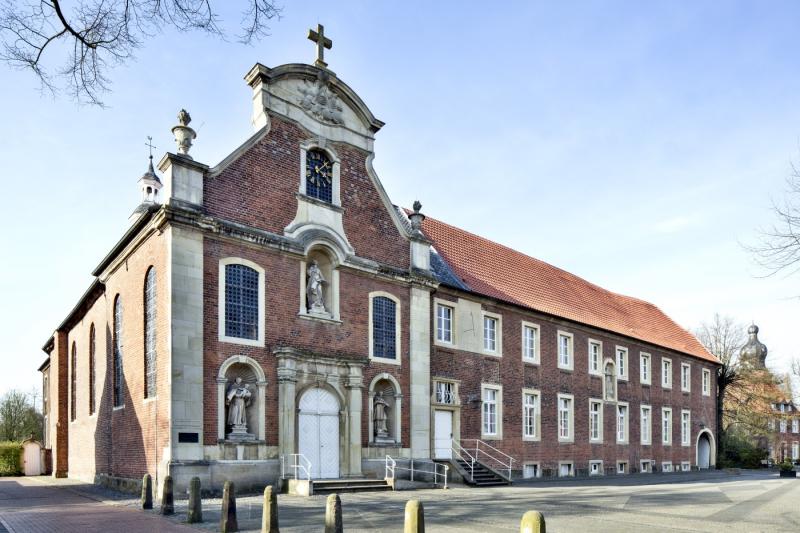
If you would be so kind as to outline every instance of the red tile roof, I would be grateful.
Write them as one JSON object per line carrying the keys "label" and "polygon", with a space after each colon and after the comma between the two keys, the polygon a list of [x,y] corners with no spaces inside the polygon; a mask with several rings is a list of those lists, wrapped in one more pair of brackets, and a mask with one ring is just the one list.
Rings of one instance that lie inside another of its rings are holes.
{"label": "red tile roof", "polygon": [[613,332],[717,363],[718,359],[708,352],[695,337],[672,320],[655,305],[638,299],[611,292],[556,267],[484,238],[428,217],[422,224],[423,233],[433,242],[433,246],[454,272],[472,291],[489,297]]}

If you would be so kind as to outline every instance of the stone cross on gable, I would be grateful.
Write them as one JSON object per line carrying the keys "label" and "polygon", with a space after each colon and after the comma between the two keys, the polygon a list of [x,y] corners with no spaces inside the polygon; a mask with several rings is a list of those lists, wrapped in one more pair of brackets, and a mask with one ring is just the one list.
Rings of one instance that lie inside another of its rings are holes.
{"label": "stone cross on gable", "polygon": [[327,64],[324,60],[324,48],[331,49],[332,47],[332,40],[324,36],[324,25],[318,24],[316,32],[310,28],[308,35],[308,39],[316,43],[317,45],[317,58],[315,62],[315,65],[322,68],[326,68]]}

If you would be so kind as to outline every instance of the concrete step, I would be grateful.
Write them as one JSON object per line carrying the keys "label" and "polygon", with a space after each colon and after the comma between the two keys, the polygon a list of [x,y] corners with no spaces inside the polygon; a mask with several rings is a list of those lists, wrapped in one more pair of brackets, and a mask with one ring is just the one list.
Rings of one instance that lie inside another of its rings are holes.
{"label": "concrete step", "polygon": [[383,479],[335,479],[331,480],[312,480],[313,494],[321,494],[337,492],[353,492],[376,491],[382,491],[391,490],[391,486]]}

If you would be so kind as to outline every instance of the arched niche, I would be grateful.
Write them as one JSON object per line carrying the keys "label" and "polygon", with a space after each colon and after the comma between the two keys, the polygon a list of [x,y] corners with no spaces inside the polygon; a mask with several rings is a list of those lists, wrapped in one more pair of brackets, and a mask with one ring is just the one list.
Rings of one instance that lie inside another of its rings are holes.
{"label": "arched niche", "polygon": [[712,433],[708,428],[704,428],[697,434],[696,443],[696,464],[698,468],[705,469],[714,468],[716,465],[716,446],[714,437]]}
{"label": "arched niche", "polygon": [[[385,372],[374,377],[370,384],[368,394],[369,425],[369,441],[371,446],[401,446],[402,399],[401,388],[395,377]],[[377,404],[382,404],[386,419],[384,432],[382,426],[376,418],[376,414],[380,409]]]}
{"label": "arched niche", "polygon": [[243,355],[236,355],[227,359],[220,367],[217,379],[218,413],[218,440],[243,440],[239,437],[230,438],[232,428],[228,422],[228,405],[226,405],[226,399],[231,388],[236,383],[236,379],[240,377],[242,385],[246,385],[251,394],[249,406],[245,409],[246,417],[247,432],[253,435],[253,440],[265,441],[265,404],[267,382],[263,370],[258,362],[251,358]]}
{"label": "arched niche", "polygon": [[603,363],[603,397],[604,401],[615,402],[617,399],[617,381],[616,364],[612,359],[606,358]]}
{"label": "arched niche", "polygon": [[[300,314],[308,317],[339,321],[340,317],[339,312],[339,270],[340,258],[333,248],[321,243],[315,243],[308,247],[305,260],[300,262],[301,270],[300,274],[301,300]],[[321,294],[317,293],[316,290],[321,290]]]}

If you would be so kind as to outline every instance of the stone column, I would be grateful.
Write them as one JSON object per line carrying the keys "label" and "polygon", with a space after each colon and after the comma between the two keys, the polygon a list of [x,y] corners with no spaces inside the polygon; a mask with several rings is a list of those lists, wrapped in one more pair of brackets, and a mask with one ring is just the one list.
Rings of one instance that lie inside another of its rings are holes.
{"label": "stone column", "polygon": [[[266,391],[267,381],[258,381],[257,386],[258,392],[257,397],[258,419],[257,436],[258,440],[263,441],[265,440],[266,412]],[[254,431],[251,428],[250,431]]]}
{"label": "stone column", "polygon": [[225,400],[227,379],[224,377],[217,377],[217,415],[218,419],[217,440],[220,441],[225,439],[225,426],[227,413],[225,404]]}
{"label": "stone column", "polygon": [[361,420],[363,396],[363,374],[361,366],[352,365],[348,367],[349,373],[346,385],[348,392],[348,404],[349,432],[348,439],[349,475],[354,476],[360,476],[362,472],[361,467],[362,452],[361,431]]}
{"label": "stone column", "polygon": [[295,433],[296,417],[296,380],[294,370],[290,371],[279,367],[278,374],[279,399],[278,404],[279,413],[278,417],[279,425],[279,454],[284,455],[296,453]]}

